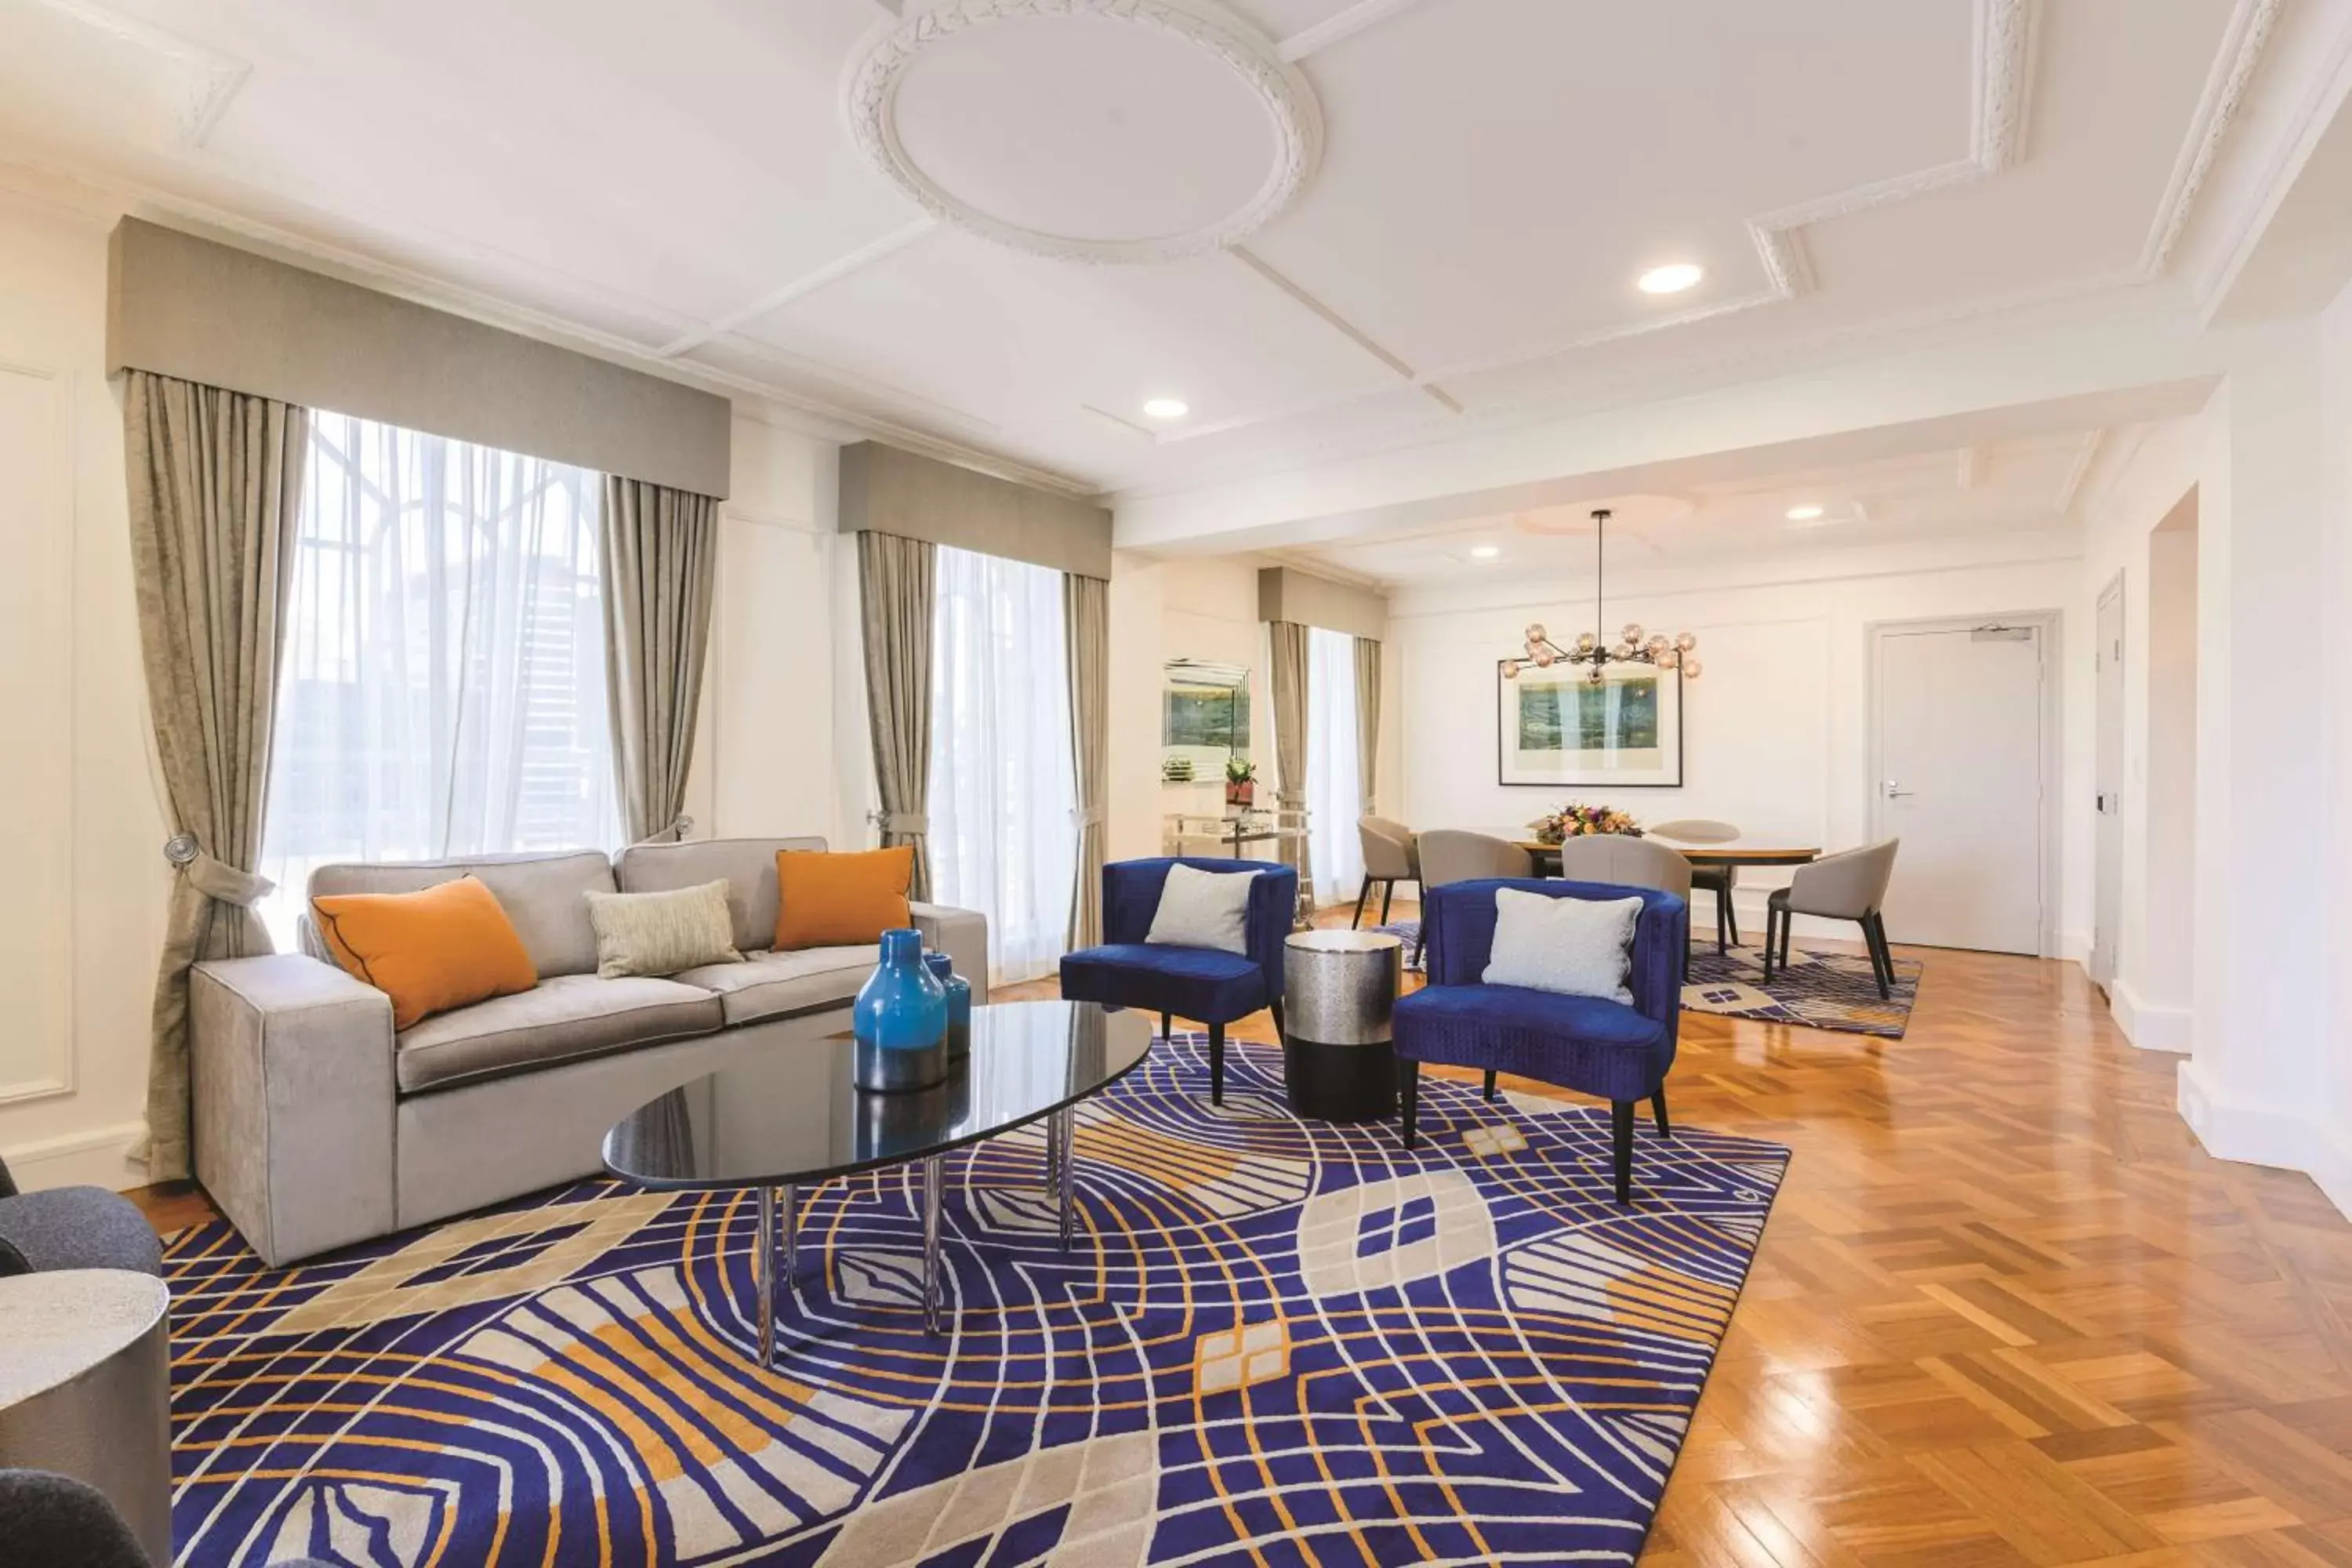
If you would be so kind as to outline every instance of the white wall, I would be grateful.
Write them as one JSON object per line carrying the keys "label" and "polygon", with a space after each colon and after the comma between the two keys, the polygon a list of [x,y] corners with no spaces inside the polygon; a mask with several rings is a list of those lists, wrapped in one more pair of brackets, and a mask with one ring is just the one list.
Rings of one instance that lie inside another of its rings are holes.
{"label": "white wall", "polygon": [[0,676],[0,727],[12,737],[10,766],[0,772],[0,815],[30,834],[21,864],[12,849],[12,895],[0,920],[0,976],[12,1001],[0,1037],[0,1150],[26,1186],[86,1182],[122,1187],[145,1178],[124,1156],[142,1125],[152,989],[162,937],[167,872],[160,850],[166,831],[152,782],[128,534],[121,411],[103,363],[107,237],[115,214],[58,207],[0,193],[0,453],[32,452],[44,477],[37,492],[18,472],[0,485],[0,543],[17,579],[6,603],[55,616],[54,637],[35,670],[13,668]]}
{"label": "white wall", "polygon": [[[837,563],[855,558],[849,542],[836,534],[838,447],[772,422],[756,407],[740,407],[733,424],[731,495],[723,507],[714,619],[688,807],[698,837],[825,836],[848,847],[863,847],[865,839],[841,837],[865,773],[839,764],[835,628]],[[862,706],[856,717],[860,747],[848,760],[864,758]]]}
{"label": "white wall", "polygon": [[[1556,637],[1586,627],[1592,615],[1590,583],[1507,585],[1489,591],[1401,592],[1391,599],[1391,646],[1402,673],[1402,816],[1415,826],[1517,827],[1567,797],[1619,805],[1644,822],[1695,816],[1734,822],[1748,835],[1842,848],[1868,840],[1872,795],[1866,708],[1869,627],[1873,623],[2055,611],[2063,616],[2053,666],[2062,673],[2062,713],[2088,712],[2087,635],[2076,606],[2081,564],[2071,534],[1995,539],[1966,549],[1853,551],[1778,564],[1768,571],[1654,573],[1614,578],[1607,612],[1611,630],[1627,621],[1698,636],[1704,674],[1685,689],[1685,785],[1676,790],[1503,786],[1496,783],[1496,660],[1518,647],[1528,623],[1541,622]],[[2063,955],[2084,952],[2088,925],[2087,844],[2063,831],[2059,933]],[[1786,872],[1744,872],[1738,896],[1744,933],[1762,931],[1762,900]],[[2060,763],[2067,790],[2089,787],[2088,729],[2068,723]]]}

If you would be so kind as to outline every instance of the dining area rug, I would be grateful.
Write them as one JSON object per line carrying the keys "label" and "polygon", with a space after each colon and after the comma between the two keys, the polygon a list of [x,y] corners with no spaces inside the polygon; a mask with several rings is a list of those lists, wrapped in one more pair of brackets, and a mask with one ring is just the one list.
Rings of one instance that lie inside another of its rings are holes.
{"label": "dining area rug", "polygon": [[1633,1562],[1646,1535],[1764,1230],[1789,1153],[1778,1144],[1698,1130],[1640,1131],[1633,1205],[1611,1200],[1608,1115],[1589,1105],[1433,1077],[1423,1086],[1423,1143],[1407,1152],[1390,1123],[1348,1126],[1297,1119],[1285,1107],[1278,1050],[1231,1046],[1224,1105],[1209,1104],[1205,1037],[1179,1034],[1078,1114],[1076,1245],[1060,1248],[1041,1134],[1027,1128],[948,1156],[946,1333],[925,1334],[918,1289],[921,1218],[904,1168],[849,1176],[803,1191],[799,1268],[780,1306],[783,1341],[772,1372],[753,1356],[755,1203],[751,1194],[662,1194],[598,1180],[284,1268],[267,1268],[222,1221],[172,1237],[174,1527],[180,1568],[312,1558],[353,1568],[579,1563],[965,1568],[990,1563]]}
{"label": "dining area rug", "polygon": [[[1734,946],[1718,954],[1711,941],[1698,941],[1691,948],[1690,977],[1683,990],[1682,1005],[1686,1011],[1895,1039],[1905,1035],[1925,968],[1917,960],[1896,957],[1891,997],[1880,997],[1868,959],[1863,953],[1790,947],[1789,964],[1778,967],[1769,983],[1764,976],[1762,946]],[[1370,928],[1403,940],[1408,970],[1422,972],[1414,952],[1420,937],[1420,922],[1406,919]]]}

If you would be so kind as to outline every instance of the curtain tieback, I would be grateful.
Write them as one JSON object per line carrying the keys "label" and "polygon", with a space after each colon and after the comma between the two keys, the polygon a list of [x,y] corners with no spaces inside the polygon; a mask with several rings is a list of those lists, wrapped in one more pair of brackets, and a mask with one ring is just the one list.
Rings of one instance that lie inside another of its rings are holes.
{"label": "curtain tieback", "polygon": [[1286,809],[1304,809],[1307,804],[1306,796],[1303,792],[1285,791],[1277,791],[1276,796],[1277,806]]}
{"label": "curtain tieback", "polygon": [[168,839],[163,847],[164,858],[183,873],[198,891],[213,900],[242,907],[252,908],[275,890],[275,883],[259,874],[240,870],[205,853],[195,836],[183,831]]}
{"label": "curtain tieback", "polygon": [[920,813],[898,813],[877,810],[870,814],[869,818],[877,827],[887,834],[907,837],[925,837],[928,833],[928,816]]}
{"label": "curtain tieback", "polygon": [[1076,825],[1082,829],[1104,826],[1107,820],[1107,814],[1104,807],[1098,806],[1074,808],[1072,815]]}

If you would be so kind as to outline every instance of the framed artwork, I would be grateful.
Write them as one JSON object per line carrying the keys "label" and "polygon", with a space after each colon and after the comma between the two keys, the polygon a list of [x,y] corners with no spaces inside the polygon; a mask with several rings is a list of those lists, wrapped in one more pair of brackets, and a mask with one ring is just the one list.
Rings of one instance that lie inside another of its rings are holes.
{"label": "framed artwork", "polygon": [[1611,662],[1596,682],[1586,666],[1521,669],[1516,678],[1505,678],[1501,659],[1496,668],[1498,784],[1507,785],[1609,787],[1680,787],[1684,782],[1681,674],[1639,662]]}
{"label": "framed artwork", "polygon": [[1229,759],[1248,759],[1251,727],[1249,671],[1244,668],[1188,658],[1169,659],[1164,667],[1162,777],[1168,784],[1223,784]]}

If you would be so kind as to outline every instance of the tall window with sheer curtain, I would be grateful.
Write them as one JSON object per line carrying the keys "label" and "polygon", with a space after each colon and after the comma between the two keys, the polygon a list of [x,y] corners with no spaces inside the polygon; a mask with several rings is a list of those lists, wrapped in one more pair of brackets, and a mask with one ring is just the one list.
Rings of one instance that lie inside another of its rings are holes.
{"label": "tall window with sheer curtain", "polygon": [[280,946],[289,945],[310,870],[327,860],[415,858],[616,845],[621,841],[607,703],[599,539],[601,477],[589,470],[322,411],[315,415],[278,691],[261,871],[278,886],[262,911]]}
{"label": "tall window with sheer curtain", "polygon": [[1308,633],[1307,798],[1310,862],[1317,904],[1335,904],[1355,899],[1364,873],[1358,825],[1362,801],[1360,754],[1359,750],[1354,637],[1314,626]]}
{"label": "tall window with sheer curtain", "polygon": [[1011,984],[1051,973],[1066,948],[1076,865],[1076,791],[1061,573],[1024,563],[942,546],[937,551],[928,838],[935,898],[942,903],[983,911],[989,919],[995,984]]}

